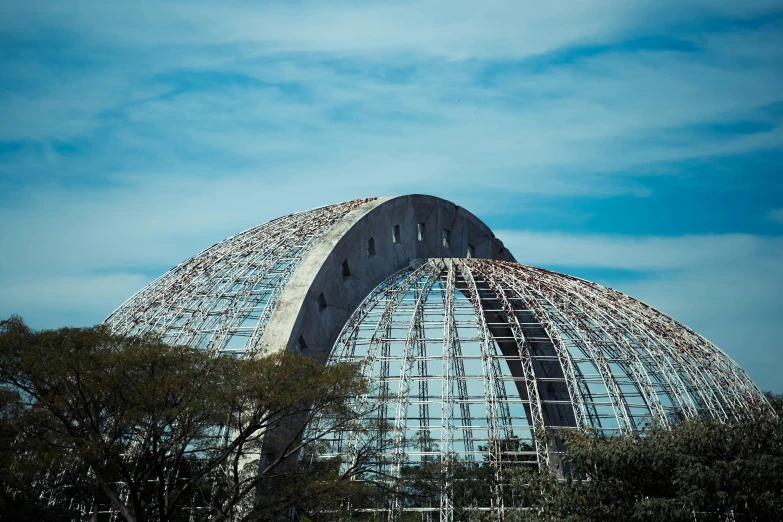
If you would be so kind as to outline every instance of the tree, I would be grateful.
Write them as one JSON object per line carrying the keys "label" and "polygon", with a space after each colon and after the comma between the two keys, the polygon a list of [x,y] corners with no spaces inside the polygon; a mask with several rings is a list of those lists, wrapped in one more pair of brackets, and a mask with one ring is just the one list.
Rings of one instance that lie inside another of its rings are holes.
{"label": "tree", "polygon": [[[365,483],[350,479],[367,472],[361,459],[349,468],[327,460],[297,460],[299,455],[332,434],[348,428],[366,413],[350,408],[348,399],[367,390],[354,365],[323,366],[307,357],[279,353],[255,358],[217,356],[183,346],[170,346],[153,337],[116,336],[103,326],[32,332],[18,316],[0,322],[0,482],[3,519],[10,519],[22,513],[36,513],[34,518],[60,520],[78,517],[97,520],[100,509],[112,509],[128,522],[196,520],[271,520],[294,512],[314,514],[337,509],[349,499],[356,503],[369,497]],[[326,420],[313,429],[310,420],[317,416]]]}
{"label": "tree", "polygon": [[773,409],[778,416],[783,415],[783,394],[778,394],[768,391],[764,393],[768,401]]}
{"label": "tree", "polygon": [[527,520],[620,521],[686,521],[703,520],[768,521],[783,520],[783,418],[768,411],[750,411],[745,418],[724,423],[701,417],[689,419],[669,430],[653,425],[642,437],[622,436],[605,438],[597,434],[565,433],[567,461],[574,471],[562,481],[552,473],[520,472],[511,480],[537,494],[533,504],[534,510],[524,513]]}

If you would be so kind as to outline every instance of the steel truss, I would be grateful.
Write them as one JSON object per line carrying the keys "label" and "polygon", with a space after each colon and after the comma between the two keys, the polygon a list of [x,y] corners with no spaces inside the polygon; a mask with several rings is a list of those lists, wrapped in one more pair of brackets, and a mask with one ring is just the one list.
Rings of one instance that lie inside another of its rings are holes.
{"label": "steel truss", "polygon": [[173,344],[184,344],[213,351],[247,354],[255,351],[286,283],[315,242],[341,218],[372,199],[355,200],[281,217],[226,239],[192,257],[164,274],[126,301],[104,321],[119,334],[143,334],[149,332],[161,332],[166,342]]}
{"label": "steel truss", "polygon": [[[494,467],[501,485],[504,466],[524,464],[556,467],[559,443],[546,435],[556,429],[594,429],[607,434],[637,432],[653,420],[666,427],[679,416],[707,415],[717,419],[741,416],[749,407],[767,404],[762,394],[733,360],[695,332],[644,303],[602,286],[565,275],[509,262],[472,259],[432,259],[395,274],[373,291],[348,320],[330,356],[329,364],[346,361],[361,362],[364,374],[377,386],[373,394],[355,398],[362,409],[375,400],[385,401],[378,418],[365,422],[386,423],[391,427],[380,448],[379,471],[399,478],[403,466],[414,466],[434,458],[441,463],[445,478],[438,505],[403,506],[398,498],[388,503],[387,520],[397,520],[403,510],[419,512],[428,520],[452,521],[455,512],[450,475],[455,458],[469,463],[478,461]],[[354,460],[359,435],[344,433],[333,439],[323,457],[341,456],[348,461]],[[489,506],[481,506],[503,518],[502,486]],[[411,446],[413,434],[439,433],[427,441]]]}

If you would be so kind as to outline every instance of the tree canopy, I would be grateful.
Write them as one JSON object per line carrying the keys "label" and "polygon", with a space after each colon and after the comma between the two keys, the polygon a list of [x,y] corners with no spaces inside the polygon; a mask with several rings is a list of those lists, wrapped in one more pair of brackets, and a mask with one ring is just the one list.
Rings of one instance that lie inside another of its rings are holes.
{"label": "tree canopy", "polygon": [[[671,430],[653,426],[638,436],[609,437],[570,430],[554,434],[565,442],[562,469],[540,472],[522,457],[532,449],[516,438],[495,443],[519,460],[505,461],[499,474],[489,461],[467,463],[457,458],[404,460],[399,477],[376,475],[383,459],[371,428],[359,436],[352,463],[317,457],[329,440],[366,425],[367,414],[383,422],[377,406],[353,399],[370,391],[355,365],[324,366],[310,358],[287,353],[246,358],[216,355],[182,346],[171,346],[154,337],[117,336],[102,326],[33,332],[18,316],[0,321],[0,520],[103,520],[110,511],[128,522],[311,520],[369,520],[388,508],[393,494],[408,520],[420,520],[419,509],[438,509],[440,496],[448,491],[458,520],[495,520],[498,514],[476,509],[490,505],[503,508],[506,521],[691,521],[696,520],[783,521],[783,395],[767,395],[776,411],[748,411],[745,417],[724,423],[700,417],[680,421]],[[437,443],[424,430],[405,443],[421,449]]]}
{"label": "tree canopy", "polygon": [[652,427],[641,437],[612,437],[607,439],[593,434],[572,433],[566,437],[567,458],[575,471],[562,482],[550,473],[520,478],[542,493],[530,518],[535,520],[614,521],[636,520],[647,521],[726,520],[743,521],[766,521],[783,520],[783,424],[780,417],[761,412],[752,412],[746,419],[724,423],[699,417],[682,422],[671,430]]}
{"label": "tree canopy", "polygon": [[[348,470],[326,460],[300,466],[296,455],[333,431],[344,428],[362,413],[348,409],[346,399],[364,391],[366,386],[352,365],[323,366],[305,356],[278,354],[243,359],[227,356],[217,356],[183,346],[170,346],[153,337],[129,337],[114,335],[102,326],[33,332],[17,316],[0,322],[0,472],[3,519],[69,519],[111,509],[128,521],[222,520],[270,520],[292,509],[311,514],[339,508],[345,499],[361,496],[361,482],[347,480],[362,471],[360,462]],[[331,421],[305,433],[304,427],[316,414]]]}

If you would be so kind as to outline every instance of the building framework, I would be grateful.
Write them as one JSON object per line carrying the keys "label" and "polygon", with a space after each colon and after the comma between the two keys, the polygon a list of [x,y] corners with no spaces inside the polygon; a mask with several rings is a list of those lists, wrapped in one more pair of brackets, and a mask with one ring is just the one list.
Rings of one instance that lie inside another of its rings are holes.
{"label": "building framework", "polygon": [[342,217],[372,199],[363,199],[323,207],[282,217],[230,237],[196,255],[167,272],[129,299],[104,321],[116,332],[131,335],[158,331],[170,344],[181,344],[213,351],[253,354],[257,351],[261,337],[279,301],[282,291],[303,259],[318,239]]}
{"label": "building framework", "polygon": [[[635,299],[595,283],[533,267],[502,261],[445,258],[420,261],[392,276],[355,311],[338,337],[327,364],[359,362],[364,376],[376,385],[371,395],[355,398],[357,402],[377,404],[378,418],[367,419],[352,432],[338,433],[322,456],[351,460],[359,433],[372,432],[374,425],[392,427],[372,436],[380,440],[376,472],[399,476],[401,465],[436,460],[446,468],[454,457],[465,463],[486,462],[495,468],[499,480],[504,466],[528,463],[542,468],[554,465],[560,448],[544,441],[543,434],[562,429],[593,429],[608,435],[638,432],[653,421],[665,426],[680,418],[702,415],[721,421],[742,416],[749,408],[765,406],[765,398],[742,369],[719,349],[677,321]],[[437,506],[418,506],[419,511],[438,512],[438,520],[453,520],[453,508],[446,483]],[[398,500],[388,505],[391,520],[401,514]],[[500,504],[487,507],[500,510]]]}
{"label": "building framework", "polygon": [[[226,239],[173,268],[126,301],[105,320],[114,332],[125,334],[158,333],[167,342],[247,357],[281,350],[307,355],[327,364],[356,361],[374,386],[372,393],[354,398],[357,408],[375,405],[376,416],[352,431],[338,433],[316,458],[355,459],[361,436],[371,424],[387,427],[374,435],[379,445],[377,470],[398,477],[404,466],[426,461],[438,461],[447,469],[454,457],[466,463],[489,463],[500,482],[504,466],[526,464],[541,468],[558,466],[561,446],[542,435],[557,429],[594,429],[606,434],[636,433],[653,421],[665,426],[678,419],[701,415],[724,421],[740,416],[750,408],[767,405],[764,396],[735,362],[707,340],[665,314],[629,296],[586,280],[519,264],[487,226],[464,209],[442,199],[420,195],[355,200],[286,216]],[[445,480],[437,502],[415,507],[425,520],[453,521],[452,483]],[[389,520],[396,520],[406,507],[393,497],[385,508]],[[489,505],[480,508],[503,513],[500,495]]]}
{"label": "building framework", "polygon": [[168,271],[134,295],[108,316],[104,322],[119,334],[159,333],[170,344],[185,344],[214,352],[252,355],[260,351],[306,350],[308,354],[325,359],[349,315],[375,287],[390,275],[407,266],[412,258],[472,256],[491,259],[515,260],[487,226],[466,210],[439,198],[421,195],[360,199],[322,207],[282,217],[230,237],[206,249]]}

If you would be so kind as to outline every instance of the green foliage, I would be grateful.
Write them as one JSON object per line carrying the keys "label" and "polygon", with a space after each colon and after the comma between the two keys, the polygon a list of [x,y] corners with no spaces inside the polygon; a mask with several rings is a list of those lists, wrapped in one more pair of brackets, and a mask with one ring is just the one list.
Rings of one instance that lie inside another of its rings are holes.
{"label": "green foliage", "polygon": [[568,433],[564,436],[567,446],[567,461],[574,471],[564,480],[558,480],[554,473],[530,474],[514,478],[540,493],[528,520],[619,521],[678,521],[711,520],[758,521],[783,520],[783,419],[766,411],[755,411],[743,419],[722,423],[704,418],[689,419],[669,431],[653,425],[643,437],[613,437],[605,439],[595,434]]}
{"label": "green foliage", "polygon": [[777,415],[783,415],[783,394],[777,394],[772,392],[766,391],[765,395],[771,406]]}
{"label": "green foliage", "polygon": [[[306,514],[335,509],[362,489],[361,483],[350,480],[355,469],[341,472],[330,463],[299,464],[296,456],[333,431],[346,428],[360,413],[349,409],[347,399],[367,390],[355,367],[348,365],[324,367],[307,357],[283,354],[246,359],[210,355],[200,350],[166,345],[156,338],[114,336],[104,327],[32,332],[17,316],[0,323],[0,509],[3,519],[63,520],[92,510],[94,503],[110,505],[126,520],[134,521],[221,520],[232,515],[234,520],[273,520],[294,508]],[[331,420],[304,437],[304,426],[317,414]]]}

